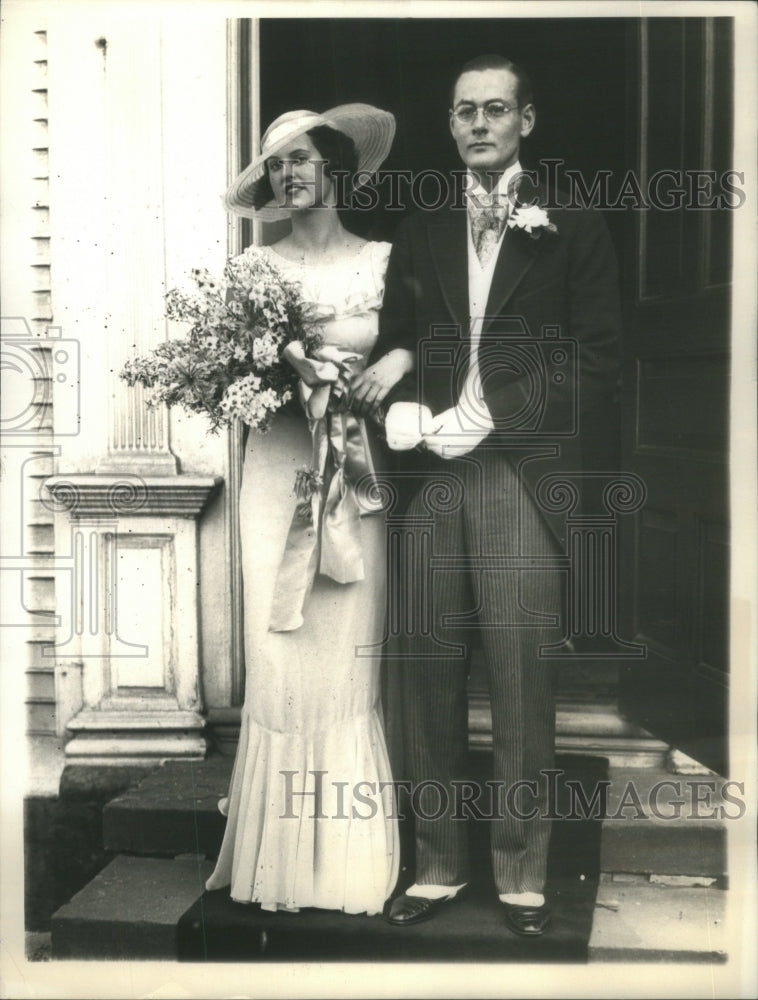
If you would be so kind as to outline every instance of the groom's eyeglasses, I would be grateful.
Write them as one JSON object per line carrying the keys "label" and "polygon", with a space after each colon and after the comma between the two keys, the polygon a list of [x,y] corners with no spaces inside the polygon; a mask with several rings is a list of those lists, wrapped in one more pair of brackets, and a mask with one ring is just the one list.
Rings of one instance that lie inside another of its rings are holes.
{"label": "groom's eyeglasses", "polygon": [[451,110],[451,114],[460,122],[464,124],[472,124],[476,118],[480,107],[486,119],[491,122],[498,121],[503,118],[512,111],[519,110],[518,106],[510,106],[501,101],[490,101],[480,106],[472,104],[462,104],[456,108]]}

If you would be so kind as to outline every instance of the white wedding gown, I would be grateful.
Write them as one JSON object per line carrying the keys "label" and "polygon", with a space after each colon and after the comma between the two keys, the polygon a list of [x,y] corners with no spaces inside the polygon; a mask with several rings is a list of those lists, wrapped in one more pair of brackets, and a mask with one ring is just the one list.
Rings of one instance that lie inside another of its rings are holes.
{"label": "white wedding gown", "polygon": [[[260,903],[265,909],[315,907],[353,912],[379,913],[394,887],[398,872],[398,835],[390,784],[391,776],[379,705],[379,656],[356,656],[356,647],[378,642],[384,633],[386,566],[384,518],[380,513],[360,518],[365,579],[343,585],[318,575],[303,610],[304,625],[290,632],[269,632],[274,585],[296,503],[294,486],[297,469],[311,463],[311,437],[304,414],[278,413],[268,434],[248,434],[240,499],[240,525],[245,594],[246,688],[239,743],[228,798],[220,805],[228,819],[220,855],[206,888],[217,889],[230,885],[233,900]],[[298,266],[267,249],[270,259],[301,286],[306,299],[318,310],[324,341],[367,356],[376,340],[389,244],[367,242],[353,258],[335,266]]]}

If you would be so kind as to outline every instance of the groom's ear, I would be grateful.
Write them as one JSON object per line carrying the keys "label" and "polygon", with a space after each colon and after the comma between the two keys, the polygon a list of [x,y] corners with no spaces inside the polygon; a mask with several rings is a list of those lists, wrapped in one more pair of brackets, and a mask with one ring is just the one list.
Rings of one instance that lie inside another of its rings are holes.
{"label": "groom's ear", "polygon": [[536,110],[533,104],[530,103],[525,105],[521,110],[521,129],[520,134],[522,138],[527,137],[532,131],[536,122]]}

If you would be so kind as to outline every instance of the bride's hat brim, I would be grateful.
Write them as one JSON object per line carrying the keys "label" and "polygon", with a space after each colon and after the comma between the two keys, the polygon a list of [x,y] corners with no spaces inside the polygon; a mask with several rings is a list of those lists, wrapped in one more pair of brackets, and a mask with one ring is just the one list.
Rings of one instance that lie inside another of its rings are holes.
{"label": "bride's hat brim", "polygon": [[388,155],[395,133],[395,117],[390,113],[364,103],[352,103],[338,106],[319,114],[304,110],[288,112],[275,120],[268,128],[261,141],[261,151],[250,164],[232,183],[223,197],[223,205],[229,213],[269,222],[289,218],[290,210],[276,205],[274,198],[257,210],[253,205],[253,190],[256,183],[264,174],[267,160],[294,139],[320,125],[331,127],[350,137],[355,144],[358,160],[357,173],[361,175],[352,188],[360,187],[379,167]]}

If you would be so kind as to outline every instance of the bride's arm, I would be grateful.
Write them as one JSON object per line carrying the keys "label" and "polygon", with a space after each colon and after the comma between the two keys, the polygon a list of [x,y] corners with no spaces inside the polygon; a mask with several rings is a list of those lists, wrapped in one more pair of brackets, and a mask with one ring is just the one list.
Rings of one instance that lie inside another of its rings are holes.
{"label": "bride's arm", "polygon": [[393,386],[402,378],[414,370],[415,362],[415,353],[402,348],[395,348],[377,360],[362,372],[355,376],[351,384],[349,405],[354,412],[363,416],[367,416],[379,407]]}

